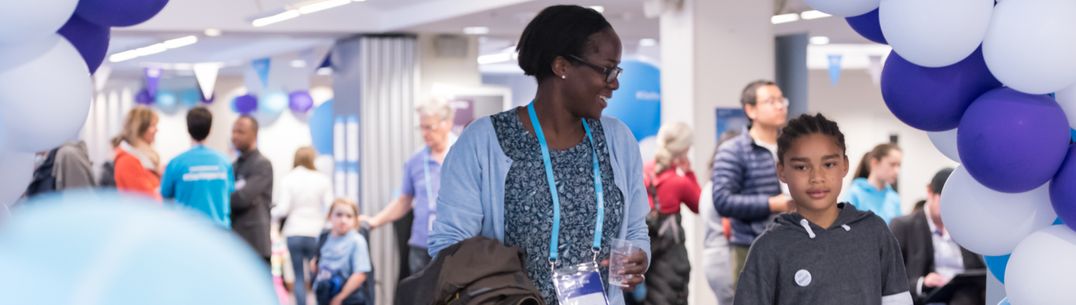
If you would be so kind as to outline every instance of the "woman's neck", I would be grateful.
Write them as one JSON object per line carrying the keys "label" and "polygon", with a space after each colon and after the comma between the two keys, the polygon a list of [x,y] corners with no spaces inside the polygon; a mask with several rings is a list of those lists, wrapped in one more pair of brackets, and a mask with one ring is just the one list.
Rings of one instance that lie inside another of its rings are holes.
{"label": "woman's neck", "polygon": [[[581,142],[585,133],[581,125],[582,118],[575,115],[568,111],[566,105],[567,101],[550,89],[540,88],[533,103],[538,120],[548,143],[551,148],[561,150],[569,148]],[[527,124],[524,124],[527,129],[533,131],[529,122],[529,115],[527,115]]]}
{"label": "woman's neck", "polygon": [[868,176],[868,183],[870,184],[878,190],[884,190],[887,184],[878,177],[877,176],[872,174]]}

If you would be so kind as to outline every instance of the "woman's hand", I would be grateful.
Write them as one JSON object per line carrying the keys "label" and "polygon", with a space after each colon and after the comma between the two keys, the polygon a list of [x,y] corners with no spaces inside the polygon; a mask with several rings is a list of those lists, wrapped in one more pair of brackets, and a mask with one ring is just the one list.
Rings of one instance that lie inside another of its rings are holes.
{"label": "woman's hand", "polygon": [[[640,250],[638,251],[633,251],[626,261],[622,263],[624,267],[621,272],[625,277],[624,287],[626,291],[634,290],[637,285],[642,284],[645,280],[645,275],[648,265],[648,260],[645,252]],[[607,267],[609,266],[609,260],[603,260],[600,265]]]}

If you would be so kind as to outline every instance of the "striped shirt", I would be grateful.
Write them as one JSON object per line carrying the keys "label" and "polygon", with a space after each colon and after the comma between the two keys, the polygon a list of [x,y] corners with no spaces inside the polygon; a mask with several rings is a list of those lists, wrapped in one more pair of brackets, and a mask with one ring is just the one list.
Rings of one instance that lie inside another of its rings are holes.
{"label": "striped shirt", "polygon": [[741,135],[726,142],[719,147],[715,157],[712,170],[713,198],[715,209],[720,215],[730,218],[732,231],[730,244],[748,247],[772,222],[774,215],[769,210],[769,198],[781,194],[781,186],[777,175],[774,155],[767,149],[755,143],[745,128]]}

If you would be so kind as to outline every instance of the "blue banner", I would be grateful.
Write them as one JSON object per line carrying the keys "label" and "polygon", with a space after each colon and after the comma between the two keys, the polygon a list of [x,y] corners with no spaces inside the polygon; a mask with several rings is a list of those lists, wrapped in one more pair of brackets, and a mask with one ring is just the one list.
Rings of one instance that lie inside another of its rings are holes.
{"label": "blue banner", "polygon": [[259,78],[263,87],[267,87],[268,82],[271,60],[270,58],[263,58],[252,61],[251,65],[254,70]]}
{"label": "blue banner", "polygon": [[835,85],[839,82],[841,71],[842,54],[830,54],[827,56],[828,60],[828,64],[829,76],[831,81],[831,85]]}

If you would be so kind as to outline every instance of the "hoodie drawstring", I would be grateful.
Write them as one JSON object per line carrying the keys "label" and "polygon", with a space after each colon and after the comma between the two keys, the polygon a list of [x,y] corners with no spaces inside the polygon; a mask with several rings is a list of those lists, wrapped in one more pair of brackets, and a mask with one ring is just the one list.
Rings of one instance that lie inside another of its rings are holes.
{"label": "hoodie drawstring", "polygon": [[809,222],[807,219],[801,219],[800,223],[808,233],[810,238],[813,239],[817,236],[816,235],[810,227]]}
{"label": "hoodie drawstring", "polygon": [[846,224],[844,224],[841,226],[846,232],[851,230],[851,227]]}

